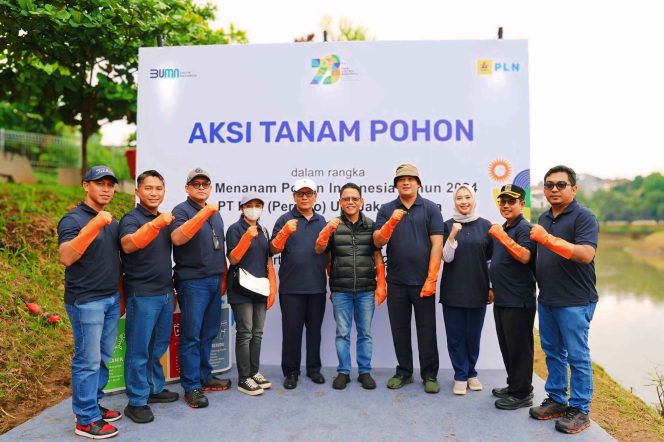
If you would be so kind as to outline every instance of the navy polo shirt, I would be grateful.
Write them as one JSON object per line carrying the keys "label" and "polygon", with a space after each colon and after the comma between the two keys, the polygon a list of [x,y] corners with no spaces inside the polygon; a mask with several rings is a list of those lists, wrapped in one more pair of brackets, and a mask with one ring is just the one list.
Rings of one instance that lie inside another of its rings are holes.
{"label": "navy polo shirt", "polygon": [[319,255],[315,253],[315,243],[320,232],[327,224],[323,216],[314,212],[313,216],[308,221],[295,207],[291,211],[279,217],[274,227],[272,235],[273,240],[288,220],[297,219],[297,230],[289,237],[281,254],[281,261],[279,271],[279,293],[290,294],[317,294],[326,293],[326,254]]}
{"label": "navy polo shirt", "polygon": [[531,259],[529,263],[523,264],[512,257],[507,250],[500,242],[493,238],[493,252],[490,269],[490,276],[495,296],[494,305],[501,307],[536,307],[536,284],[533,265],[536,261],[537,243],[530,239],[530,223],[520,214],[511,225],[503,224],[504,229],[508,236],[521,246],[529,250],[531,254]]}
{"label": "navy polo shirt", "polygon": [[[595,287],[596,279],[594,260],[589,264],[582,264],[564,258],[538,243],[536,275],[540,291],[539,296],[539,302],[550,307],[559,307],[582,306],[598,301],[598,294]],[[571,204],[560,214],[555,219],[550,209],[541,215],[538,222],[548,233],[574,244],[587,245],[597,248],[599,231],[599,225],[593,213],[573,200]]]}
{"label": "navy polo shirt", "polygon": [[[238,264],[239,267],[247,271],[255,277],[267,277],[267,261],[271,254],[269,250],[269,243],[265,231],[259,223],[258,228],[258,234],[251,242],[250,246]],[[230,226],[226,234],[226,247],[229,255],[238,244],[244,234],[250,226],[243,217],[240,220]],[[234,285],[230,279],[234,273],[236,266],[232,265],[229,268],[229,281],[227,286],[228,300],[230,304],[240,304],[253,302],[253,300],[234,291]]]}
{"label": "navy polo shirt", "polygon": [[[223,274],[226,268],[225,246],[223,221],[220,214],[216,213],[209,218],[191,240],[180,246],[173,246],[173,255],[175,263],[174,272],[176,281],[198,279]],[[172,212],[175,219],[170,225],[172,232],[197,214],[202,207],[188,197],[187,200],[177,205]],[[219,250],[214,250],[213,234],[217,236],[219,246]]]}
{"label": "navy polo shirt", "polygon": [[387,282],[395,284],[417,286],[423,285],[427,277],[431,246],[430,235],[444,235],[444,225],[442,215],[436,204],[418,194],[416,199],[410,209],[406,208],[398,197],[394,200],[382,205],[378,211],[375,229],[379,230],[390,218],[394,210],[399,209],[407,210],[406,214],[397,225],[387,245]]}
{"label": "navy polo shirt", "polygon": [[[115,294],[118,290],[120,270],[118,226],[117,222],[114,218],[111,223],[103,228],[78,261],[74,263],[65,269],[65,294],[64,299],[67,304],[84,303],[97,300]],[[77,237],[81,229],[89,223],[99,213],[81,201],[78,206],[65,215],[59,222],[57,228],[59,245]]]}
{"label": "navy polo shirt", "polygon": [[[473,221],[462,224],[462,228],[456,236],[457,245],[453,261],[449,263],[445,262],[443,266],[443,270],[440,281],[440,303],[451,307],[478,308],[486,306],[488,300],[489,282],[489,273],[487,261],[491,259],[493,248],[492,237],[487,233],[492,223],[481,217]],[[453,218],[445,221],[445,242],[449,237],[452,227],[455,222]]]}
{"label": "navy polo shirt", "polygon": [[[144,248],[128,255],[121,250],[124,291],[125,296],[149,296],[162,295],[173,290],[171,253],[172,247],[169,229],[165,227],[161,229],[157,237]],[[158,217],[139,204],[135,208],[126,214],[121,220],[119,226],[120,238],[134,233],[145,224]]]}

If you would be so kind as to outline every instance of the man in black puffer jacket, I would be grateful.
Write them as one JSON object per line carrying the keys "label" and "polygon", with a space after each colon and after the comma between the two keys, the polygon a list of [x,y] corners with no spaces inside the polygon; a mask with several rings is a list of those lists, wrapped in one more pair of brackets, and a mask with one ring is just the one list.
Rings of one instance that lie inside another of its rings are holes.
{"label": "man in black puffer jacket", "polygon": [[333,383],[334,389],[344,389],[350,380],[351,359],[350,354],[350,340],[352,317],[356,317],[357,337],[357,360],[359,371],[358,380],[364,389],[373,389],[377,386],[371,375],[372,340],[371,333],[371,323],[376,302],[379,306],[386,298],[385,268],[380,250],[375,247],[373,241],[374,221],[364,215],[361,210],[364,204],[360,187],[353,183],[346,183],[341,189],[339,202],[342,213],[341,217],[332,219],[321,232],[316,243],[315,252],[320,254],[326,251],[330,256],[331,267],[329,283],[332,294],[333,310],[337,326],[336,335],[336,348],[339,361],[338,374]]}

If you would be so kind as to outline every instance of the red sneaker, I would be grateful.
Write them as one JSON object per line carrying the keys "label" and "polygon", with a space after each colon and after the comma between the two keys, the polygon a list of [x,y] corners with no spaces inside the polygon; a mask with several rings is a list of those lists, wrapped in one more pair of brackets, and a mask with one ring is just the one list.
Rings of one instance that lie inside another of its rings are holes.
{"label": "red sneaker", "polygon": [[87,425],[82,425],[77,422],[75,429],[75,434],[85,437],[93,439],[104,439],[113,437],[119,434],[119,432],[117,428],[109,424],[102,419]]}
{"label": "red sneaker", "polygon": [[114,422],[120,420],[122,417],[122,413],[118,411],[108,409],[98,404],[101,416],[104,421],[109,422]]}

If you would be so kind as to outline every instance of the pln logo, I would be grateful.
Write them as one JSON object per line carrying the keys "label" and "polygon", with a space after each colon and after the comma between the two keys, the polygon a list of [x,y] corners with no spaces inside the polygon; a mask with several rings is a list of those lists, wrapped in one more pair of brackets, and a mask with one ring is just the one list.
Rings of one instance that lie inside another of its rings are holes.
{"label": "pln logo", "polygon": [[180,70],[177,68],[172,68],[154,69],[154,68],[149,70],[149,78],[153,79],[160,78],[180,78]]}
{"label": "pln logo", "polygon": [[495,73],[515,73],[520,71],[520,63],[516,62],[508,62],[496,61],[489,59],[485,59],[481,60],[477,60],[477,75],[491,75]]}
{"label": "pln logo", "polygon": [[317,70],[310,84],[315,85],[321,84],[328,85],[333,84],[338,82],[341,76],[341,62],[339,57],[335,54],[331,54],[321,58],[315,58],[311,60],[311,67]]}

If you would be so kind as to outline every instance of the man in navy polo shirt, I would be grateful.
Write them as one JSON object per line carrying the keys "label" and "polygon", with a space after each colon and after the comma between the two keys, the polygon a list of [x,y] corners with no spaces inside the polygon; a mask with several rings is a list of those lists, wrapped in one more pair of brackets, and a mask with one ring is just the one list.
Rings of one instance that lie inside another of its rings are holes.
{"label": "man in navy polo shirt", "polygon": [[[552,208],[541,215],[537,225],[532,226],[530,237],[538,243],[536,272],[539,289],[539,328],[542,348],[545,353],[548,372],[545,388],[548,396],[541,405],[530,409],[530,414],[534,419],[546,420],[560,417],[555,426],[558,431],[569,433],[577,433],[590,426],[589,411],[593,391],[592,366],[588,344],[589,329],[598,299],[595,283],[594,257],[598,241],[599,228],[595,216],[586,208],[579,205],[574,198],[578,189],[575,172],[567,166],[555,166],[545,174],[544,193]],[[571,369],[570,397],[568,402],[568,364]]]}
{"label": "man in navy polo shirt", "polygon": [[126,328],[125,382],[129,402],[123,413],[137,423],[148,423],[155,419],[148,404],[156,402],[172,402],[177,400],[179,395],[164,388],[165,379],[160,359],[168,348],[171,334],[173,311],[173,290],[171,252],[172,248],[170,233],[166,227],[174,220],[170,212],[159,213],[158,209],[165,196],[165,184],[162,175],[152,169],[138,175],[135,193],[139,200],[136,208],[125,215],[120,222],[121,249],[126,316]]}
{"label": "man in navy polo shirt", "polygon": [[306,373],[317,385],[326,382],[321,372],[320,348],[322,323],[325,311],[326,277],[326,256],[315,254],[315,245],[319,234],[326,225],[325,218],[313,210],[317,195],[315,183],[308,178],[295,181],[293,188],[293,196],[295,208],[279,217],[274,227],[270,248],[274,254],[281,253],[281,262],[279,270],[279,294],[282,317],[282,370],[285,377],[284,389],[296,389],[300,370],[303,326],[306,327]]}
{"label": "man in navy polo shirt", "polygon": [[387,296],[388,312],[398,364],[395,375],[388,380],[387,388],[396,389],[413,382],[413,367],[411,337],[411,316],[414,309],[416,324],[421,375],[426,393],[439,393],[437,378],[439,366],[436,331],[435,296],[442,255],[444,224],[441,212],[436,204],[420,196],[418,192],[421,182],[417,168],[411,164],[401,164],[396,170],[394,185],[400,194],[396,199],[381,206],[378,213],[373,237],[376,247],[382,247],[387,244]]}
{"label": "man in navy polo shirt", "polygon": [[104,395],[103,391],[108,379],[108,363],[113,355],[120,312],[120,302],[118,290],[120,271],[118,224],[105,209],[113,197],[117,180],[112,170],[104,166],[96,166],[88,170],[81,184],[86,194],[84,201],[64,216],[58,224],[60,262],[65,266],[65,307],[71,323],[74,341],[75,353],[72,359],[72,407],[76,417],[75,434],[90,438],[109,438],[118,434],[118,429],[108,423],[119,419],[123,416],[120,412],[103,408],[98,402]]}
{"label": "man in navy polo shirt", "polygon": [[189,172],[185,187],[189,198],[172,209],[175,220],[171,225],[173,249],[175,282],[181,314],[180,319],[179,361],[181,384],[185,392],[185,400],[191,408],[201,408],[209,406],[203,391],[221,391],[230,388],[230,380],[213,377],[210,361],[212,342],[219,332],[221,321],[221,297],[225,289],[224,285],[226,265],[223,222],[217,208],[207,202],[211,192],[211,181],[209,173],[198,167]]}
{"label": "man in navy polo shirt", "polygon": [[491,226],[489,233],[494,239],[493,252],[490,269],[490,276],[494,293],[494,316],[498,340],[507,375],[507,387],[492,389],[493,395],[499,398],[494,402],[497,409],[510,410],[532,406],[532,383],[534,348],[533,329],[536,307],[536,284],[533,265],[536,255],[536,243],[530,239],[530,224],[522,215],[526,193],[524,189],[514,184],[507,184],[501,188],[498,198],[500,213],[507,220],[502,226],[497,224]]}

